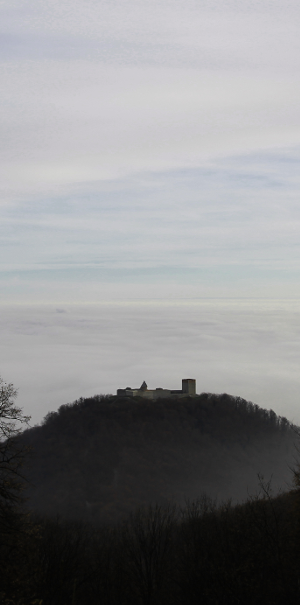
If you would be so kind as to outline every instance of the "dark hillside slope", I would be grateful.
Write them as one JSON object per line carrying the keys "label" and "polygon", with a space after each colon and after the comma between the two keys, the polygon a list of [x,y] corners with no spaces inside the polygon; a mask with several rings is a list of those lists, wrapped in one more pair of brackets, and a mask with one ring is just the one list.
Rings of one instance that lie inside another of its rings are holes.
{"label": "dark hillside slope", "polygon": [[47,414],[43,425],[24,431],[23,441],[32,448],[30,463],[25,470],[31,484],[27,494],[29,506],[40,512],[78,518],[89,518],[95,521],[112,520],[143,504],[171,499],[181,503],[188,499],[194,499],[204,492],[220,499],[231,498],[241,500],[258,490],[258,472],[268,480],[273,476],[273,487],[286,489],[291,481],[290,467],[294,465],[296,434],[287,420],[244,400],[227,395],[203,394],[194,398],[170,398],[152,402],[138,398],[130,399],[111,396],[97,396],[61,406],[58,412]]}

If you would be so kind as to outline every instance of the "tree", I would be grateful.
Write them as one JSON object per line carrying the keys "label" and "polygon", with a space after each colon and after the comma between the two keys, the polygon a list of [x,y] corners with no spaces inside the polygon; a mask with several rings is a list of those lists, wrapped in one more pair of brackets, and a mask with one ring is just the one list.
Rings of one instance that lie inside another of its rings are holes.
{"label": "tree", "polygon": [[126,574],[129,584],[129,592],[132,603],[137,602],[132,598],[135,592],[138,602],[144,605],[152,605],[166,602],[166,596],[164,592],[164,586],[167,582],[172,548],[172,538],[176,522],[176,507],[172,505],[161,506],[157,504],[146,508],[141,507],[131,514],[128,522],[123,526],[123,540],[122,549]]}
{"label": "tree", "polygon": [[38,603],[35,598],[35,577],[37,568],[33,555],[35,551],[36,529],[31,523],[27,514],[23,509],[22,504],[23,500],[21,492],[25,482],[22,476],[21,468],[26,454],[26,448],[19,442],[18,438],[23,426],[28,424],[30,417],[23,414],[22,409],[15,404],[17,392],[12,384],[6,384],[0,377],[0,566],[1,572],[0,603],[6,604],[17,603],[21,605]]}
{"label": "tree", "polygon": [[21,472],[21,467],[24,460],[25,450],[18,442],[17,438],[24,424],[28,424],[30,417],[24,415],[22,409],[15,404],[15,399],[17,395],[17,391],[12,384],[6,384],[0,376],[0,523],[2,527],[8,524],[16,505],[20,504],[21,498],[21,491],[23,482]]}

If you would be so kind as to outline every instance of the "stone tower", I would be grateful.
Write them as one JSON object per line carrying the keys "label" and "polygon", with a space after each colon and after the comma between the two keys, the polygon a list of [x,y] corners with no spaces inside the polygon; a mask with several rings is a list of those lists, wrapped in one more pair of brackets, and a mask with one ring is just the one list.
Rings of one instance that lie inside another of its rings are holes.
{"label": "stone tower", "polygon": [[195,395],[196,393],[196,380],[194,379],[182,379],[182,393],[189,395]]}

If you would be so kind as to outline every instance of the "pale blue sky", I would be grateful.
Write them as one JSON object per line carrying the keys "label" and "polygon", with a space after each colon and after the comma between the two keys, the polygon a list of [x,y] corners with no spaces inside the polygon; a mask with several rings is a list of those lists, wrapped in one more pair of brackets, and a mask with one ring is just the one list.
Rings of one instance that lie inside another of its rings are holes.
{"label": "pale blue sky", "polygon": [[[219,298],[298,299],[300,294],[299,234],[300,230],[299,189],[300,131],[300,8],[297,0],[152,0],[148,2],[133,0],[3,0],[0,4],[1,41],[0,50],[1,89],[0,136],[1,145],[0,216],[0,303],[19,303],[20,322],[27,304],[75,305],[107,301]],[[120,366],[114,368],[116,352],[109,359],[119,387]],[[249,388],[242,379],[239,395]],[[285,307],[281,307],[282,321],[287,321]],[[166,349],[172,357],[172,341]],[[274,376],[278,371],[278,361],[274,362]],[[19,341],[14,328],[16,350]]]}

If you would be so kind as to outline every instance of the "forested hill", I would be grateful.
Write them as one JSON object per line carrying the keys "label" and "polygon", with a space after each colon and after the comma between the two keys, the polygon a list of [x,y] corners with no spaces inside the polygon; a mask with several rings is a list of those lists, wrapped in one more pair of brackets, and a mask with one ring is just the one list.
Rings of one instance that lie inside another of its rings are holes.
{"label": "forested hill", "polygon": [[78,518],[88,518],[94,521],[113,520],[142,504],[172,500],[183,504],[186,499],[196,499],[204,492],[221,500],[229,498],[243,500],[258,490],[258,473],[268,480],[272,477],[273,489],[287,489],[291,483],[291,469],[295,464],[296,432],[287,420],[242,399],[226,395],[203,394],[196,397],[172,398],[152,402],[139,398],[130,399],[112,396],[97,396],[61,406],[57,412],[47,414],[43,424],[25,431],[22,437],[23,442],[31,447],[32,452],[24,472],[31,483],[27,493],[29,507],[40,512]]}

